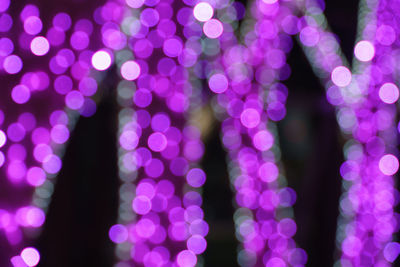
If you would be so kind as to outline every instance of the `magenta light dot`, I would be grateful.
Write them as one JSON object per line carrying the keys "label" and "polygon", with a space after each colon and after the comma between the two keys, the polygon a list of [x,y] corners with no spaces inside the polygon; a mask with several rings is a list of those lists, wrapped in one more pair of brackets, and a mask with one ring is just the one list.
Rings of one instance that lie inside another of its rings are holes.
{"label": "magenta light dot", "polygon": [[23,113],[18,117],[18,122],[22,124],[26,131],[30,131],[33,130],[36,125],[36,120],[35,116],[31,113],[27,112]]}
{"label": "magenta light dot", "polygon": [[39,17],[35,16],[29,16],[24,22],[24,29],[27,34],[34,35],[38,34],[42,29],[42,22]]}
{"label": "magenta light dot", "polygon": [[19,160],[13,160],[15,161],[11,161],[8,165],[7,171],[10,181],[15,182],[20,182],[22,179],[26,174],[26,167],[25,163]]}
{"label": "magenta light dot", "polygon": [[161,176],[164,171],[164,166],[161,160],[153,158],[153,159],[150,160],[145,167],[145,173],[149,176],[154,178],[159,177]]}
{"label": "magenta light dot", "polygon": [[364,40],[357,43],[354,50],[354,53],[357,59],[361,61],[366,62],[371,61],[375,54],[375,49],[372,43]]}
{"label": "magenta light dot", "polygon": [[350,84],[352,77],[352,75],[350,71],[347,67],[342,66],[338,66],[332,71],[331,76],[332,82],[336,85],[342,87],[344,87]]}
{"label": "magenta light dot", "polygon": [[21,258],[23,259],[24,263],[30,267],[32,266],[36,266],[39,263],[40,259],[40,255],[38,251],[34,248],[33,247],[29,247],[24,249],[23,249],[21,253]]}
{"label": "magenta light dot", "polygon": [[197,258],[195,254],[192,251],[188,250],[183,250],[185,251],[181,251],[177,256],[177,262],[178,266],[183,267],[193,267],[195,266],[197,262]]}
{"label": "magenta light dot", "polygon": [[379,168],[381,172],[385,175],[389,175],[387,176],[393,175],[398,171],[399,167],[399,162],[397,158],[394,155],[390,154],[386,154],[388,155],[384,155],[379,161]]}
{"label": "magenta light dot", "polygon": [[90,20],[86,19],[80,19],[75,23],[74,30],[77,31],[81,31],[85,32],[90,35],[93,31],[93,24]]}
{"label": "magenta light dot", "polygon": [[0,151],[0,167],[4,165],[5,161],[5,157],[3,152]]}
{"label": "magenta light dot", "polygon": [[155,131],[163,132],[168,130],[171,122],[169,116],[163,113],[159,113],[155,115],[154,115],[151,120],[151,128]]}
{"label": "magenta light dot", "polygon": [[151,206],[151,201],[147,196],[141,195],[139,196],[138,196],[133,200],[132,205],[133,210],[138,214],[144,215],[150,212],[152,205]]}
{"label": "magenta light dot", "polygon": [[30,92],[29,88],[24,85],[16,85],[12,90],[11,95],[13,100],[18,104],[23,104],[27,102],[30,98]]}
{"label": "magenta light dot", "polygon": [[141,7],[144,3],[144,0],[125,0],[128,6],[130,6],[132,8],[137,8]]}
{"label": "magenta light dot", "polygon": [[45,144],[38,144],[34,149],[34,158],[39,162],[43,162],[48,155],[52,154],[52,150],[51,147]]}
{"label": "magenta light dot", "polygon": [[37,127],[39,128],[34,129],[32,133],[32,142],[35,144],[47,144],[50,140],[50,135],[49,131],[45,128],[41,127]]}
{"label": "magenta light dot", "polygon": [[65,95],[71,91],[73,86],[73,82],[71,78],[69,76],[65,75],[61,75],[57,77],[54,82],[54,88],[56,92],[60,94]]}
{"label": "magenta light dot", "polygon": [[62,67],[66,68],[70,66],[74,63],[75,59],[75,55],[73,51],[69,49],[62,49],[57,53],[56,58],[56,63]]}
{"label": "magenta light dot", "polygon": [[5,58],[3,62],[3,67],[6,72],[10,74],[15,74],[21,71],[22,67],[23,67],[23,63],[20,57],[19,57],[15,55],[10,55]]}
{"label": "magenta light dot", "polygon": [[265,162],[267,163],[262,164],[259,169],[258,172],[260,179],[266,182],[270,182],[275,181],[278,177],[279,173],[279,169],[278,168],[274,163],[270,162]]}
{"label": "magenta light dot", "polygon": [[48,41],[45,37],[39,36],[37,37],[35,37],[31,42],[30,46],[32,53],[38,56],[42,56],[48,53],[50,46]]}
{"label": "magenta light dot", "polygon": [[215,19],[211,19],[204,23],[203,27],[203,31],[206,36],[212,39],[213,39],[217,38],[221,36],[223,32],[223,25],[219,20]]}
{"label": "magenta light dot", "polygon": [[61,159],[57,156],[53,154],[47,155],[43,162],[43,168],[47,173],[54,174],[58,172],[61,168],[62,164]]}
{"label": "magenta light dot", "polygon": [[134,61],[128,61],[124,63],[123,63],[121,67],[121,74],[123,78],[130,81],[135,80],[139,77],[141,70],[139,64],[138,64]]}
{"label": "magenta light dot", "polygon": [[33,16],[39,16],[39,8],[36,6],[31,4],[27,4],[23,9],[20,14],[20,19],[23,21],[25,21],[28,17]]}
{"label": "magenta light dot", "polygon": [[111,227],[109,231],[109,238],[115,243],[121,243],[125,242],[128,238],[128,231],[125,226],[124,226],[120,224],[116,224]]}
{"label": "magenta light dot", "polygon": [[7,135],[10,140],[15,142],[19,142],[23,140],[25,136],[26,132],[26,131],[21,123],[11,123],[7,129]]}
{"label": "magenta light dot", "polygon": [[261,151],[265,151],[271,148],[274,142],[274,139],[270,132],[265,130],[263,130],[256,133],[253,138],[253,143],[256,148]]}
{"label": "magenta light dot", "polygon": [[6,32],[10,30],[12,26],[13,22],[13,21],[12,17],[8,14],[6,13],[4,13],[0,15],[0,32]]}
{"label": "magenta light dot", "polygon": [[10,2],[10,0],[1,0],[0,3],[0,12],[4,12],[5,11],[9,8]]}
{"label": "magenta light dot", "polygon": [[82,50],[88,47],[90,40],[89,42],[89,37],[87,33],[82,31],[77,31],[73,33],[70,39],[70,41],[71,47],[72,47],[76,50]]}
{"label": "magenta light dot", "polygon": [[54,143],[61,144],[65,143],[68,140],[69,136],[69,132],[68,128],[64,125],[62,124],[58,124],[60,125],[55,125],[51,130],[50,134],[52,139]]}
{"label": "magenta light dot", "polygon": [[305,46],[309,46],[310,47],[314,46],[318,43],[320,38],[319,33],[317,29],[313,27],[307,26],[302,29],[299,36],[300,40]]}
{"label": "magenta light dot", "polygon": [[25,147],[20,144],[13,144],[8,148],[7,155],[10,160],[21,160],[21,161],[25,160],[26,156],[26,151]]}
{"label": "magenta light dot", "polygon": [[343,253],[350,257],[353,257],[358,256],[363,246],[362,241],[357,237],[353,236],[349,236],[345,238],[345,239],[342,243],[342,249]]}
{"label": "magenta light dot", "polygon": [[67,106],[71,109],[76,110],[80,109],[83,106],[84,102],[84,98],[81,92],[75,90],[68,93],[65,98],[65,102]]}
{"label": "magenta light dot", "polygon": [[295,233],[296,233],[297,229],[296,223],[292,219],[288,218],[283,218],[278,224],[277,229],[280,234],[288,238],[292,237]]}
{"label": "magenta light dot", "polygon": [[173,196],[175,188],[173,184],[170,181],[166,180],[162,180],[157,184],[156,189],[157,193],[162,195],[166,197],[166,198],[170,198]]}
{"label": "magenta light dot", "polygon": [[3,147],[5,145],[6,141],[6,135],[1,129],[0,132],[0,147]]}
{"label": "magenta light dot", "polygon": [[185,175],[188,169],[188,163],[186,159],[182,157],[178,157],[173,159],[172,158],[170,165],[170,169],[172,173],[173,174],[177,176],[181,176]]}
{"label": "magenta light dot", "polygon": [[172,38],[165,40],[163,44],[163,50],[166,55],[170,57],[176,57],[180,55],[182,51],[183,47],[182,41],[177,38]]}
{"label": "magenta light dot", "polygon": [[79,89],[83,95],[87,96],[91,96],[95,94],[97,90],[97,84],[96,80],[90,77],[84,77],[79,83]]}
{"label": "magenta light dot", "polygon": [[381,44],[386,46],[390,46],[391,45],[395,42],[396,38],[396,33],[394,29],[391,26],[387,25],[380,25],[376,31],[376,40]]}
{"label": "magenta light dot", "polygon": [[265,266],[268,267],[285,267],[289,266],[285,263],[285,261],[280,258],[274,257],[270,259],[269,259],[266,264]]}
{"label": "magenta light dot", "polygon": [[102,51],[98,51],[93,55],[91,60],[92,64],[92,65],[96,70],[103,71],[107,69],[111,66],[112,60],[112,59],[109,53],[105,51],[101,50]]}
{"label": "magenta light dot", "polygon": [[151,199],[155,196],[155,190],[154,185],[148,182],[141,182],[136,188],[136,195],[138,196],[143,195]]}
{"label": "magenta light dot", "polygon": [[45,181],[46,179],[46,175],[42,168],[36,167],[31,167],[27,172],[26,177],[28,184],[29,184],[33,186],[38,186],[42,185]]}
{"label": "magenta light dot", "polygon": [[154,132],[156,133],[151,134],[148,139],[148,145],[150,149],[156,152],[160,152],[164,150],[167,146],[167,139],[165,135],[163,133],[159,132]]}
{"label": "magenta light dot", "polygon": [[198,21],[205,22],[209,20],[213,17],[214,12],[213,8],[209,3],[205,2],[201,2],[197,4],[196,5],[193,10],[193,14],[194,16]]}
{"label": "magenta light dot", "polygon": [[0,38],[0,56],[4,56],[3,57],[10,55],[13,51],[14,49],[14,45],[12,41],[8,38],[4,37],[5,38]]}
{"label": "magenta light dot", "polygon": [[45,219],[45,215],[43,211],[39,208],[35,207],[28,207],[24,208],[21,209],[24,209],[24,218],[22,218],[25,222],[23,223],[27,226],[34,227],[39,227],[43,225]]}
{"label": "magenta light dot", "polygon": [[155,26],[159,21],[159,15],[158,11],[152,8],[147,8],[142,11],[140,16],[140,20],[144,26],[151,27]]}
{"label": "magenta light dot", "polygon": [[46,36],[49,41],[49,43],[53,46],[58,46],[64,43],[65,39],[65,33],[62,31],[55,28],[50,28],[47,33]]}
{"label": "magenta light dot", "polygon": [[136,223],[136,229],[137,235],[143,238],[148,238],[152,236],[155,232],[156,228],[154,223],[152,220],[148,219],[142,219]]}
{"label": "magenta light dot", "polygon": [[380,98],[384,103],[391,104],[395,103],[399,98],[399,89],[395,84],[391,83],[386,83],[382,85],[379,90],[379,96]]}
{"label": "magenta light dot", "polygon": [[262,0],[264,3],[269,4],[273,4],[277,2],[279,0]]}
{"label": "magenta light dot", "polygon": [[196,254],[200,254],[204,252],[207,246],[207,243],[204,237],[200,235],[194,235],[188,239],[187,243],[187,247],[188,249]]}
{"label": "magenta light dot", "polygon": [[252,108],[249,108],[242,111],[240,118],[241,122],[245,127],[249,128],[253,128],[259,125],[260,121],[260,115],[258,111]]}
{"label": "magenta light dot", "polygon": [[68,14],[64,13],[59,13],[55,15],[53,19],[53,24],[56,29],[63,31],[67,31],[71,26],[72,22],[71,18]]}
{"label": "magenta light dot", "polygon": [[385,247],[383,253],[386,260],[390,262],[394,262],[400,253],[400,244],[396,242],[389,242]]}
{"label": "magenta light dot", "polygon": [[208,83],[211,91],[212,91],[218,94],[225,92],[228,88],[228,80],[224,74],[218,73],[213,75],[209,78],[209,79]]}
{"label": "magenta light dot", "polygon": [[130,131],[124,131],[121,135],[119,140],[120,144],[124,149],[128,150],[132,150],[136,148],[138,144],[139,140],[138,136],[135,131]]}
{"label": "magenta light dot", "polygon": [[134,102],[138,107],[142,107],[142,108],[146,107],[151,104],[152,100],[152,93],[147,89],[141,88],[135,92],[134,98]]}
{"label": "magenta light dot", "polygon": [[205,183],[206,179],[206,175],[203,170],[202,170],[198,168],[193,168],[187,173],[186,178],[187,181],[189,185],[196,188],[200,187]]}

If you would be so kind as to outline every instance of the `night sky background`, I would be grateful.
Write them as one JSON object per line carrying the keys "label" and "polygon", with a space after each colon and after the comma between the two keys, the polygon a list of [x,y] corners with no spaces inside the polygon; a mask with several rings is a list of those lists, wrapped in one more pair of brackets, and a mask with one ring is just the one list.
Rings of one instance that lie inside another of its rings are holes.
{"label": "night sky background", "polygon": [[[41,252],[41,262],[38,266],[55,267],[78,267],[82,266],[111,267],[114,262],[114,246],[108,237],[108,229],[117,221],[119,182],[117,164],[117,107],[112,76],[103,87],[108,89],[98,106],[98,112],[91,118],[80,118],[72,135],[63,160],[63,167],[59,175],[43,232],[36,245]],[[340,165],[343,160],[342,149],[344,142],[336,122],[334,110],[325,97],[324,89],[314,75],[300,47],[295,43],[288,62],[292,68],[292,75],[285,83],[289,89],[286,117],[278,125],[283,161],[289,185],[297,192],[297,200],[294,209],[298,230],[295,239],[299,246],[306,250],[309,258],[307,266],[318,267],[332,266],[334,261],[335,234],[338,211],[338,202],[341,191]],[[221,144],[218,123],[205,140],[206,152],[201,164],[207,175],[207,181],[204,187],[203,206],[210,231],[207,237],[208,247],[204,255],[205,267],[237,267],[237,241],[234,234],[233,211],[233,194],[230,189],[227,168],[225,161],[226,156]],[[354,0],[327,0],[325,13],[332,30],[340,38],[343,51],[351,63],[356,30],[358,1]]]}

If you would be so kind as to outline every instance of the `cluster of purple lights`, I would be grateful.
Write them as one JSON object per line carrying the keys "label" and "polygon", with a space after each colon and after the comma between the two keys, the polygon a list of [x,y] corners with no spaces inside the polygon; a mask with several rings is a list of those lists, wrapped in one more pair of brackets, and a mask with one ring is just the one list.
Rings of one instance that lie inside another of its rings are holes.
{"label": "cluster of purple lights", "polygon": [[[320,1],[255,0],[251,4],[246,18],[242,4],[228,1],[110,0],[87,12],[86,18],[76,18],[66,13],[42,14],[39,6],[27,4],[20,10],[9,10],[10,0],[0,0],[0,78],[9,95],[1,101],[0,120],[0,165],[5,178],[0,183],[0,242],[8,243],[4,266],[11,264],[15,267],[36,266],[41,258],[39,252],[29,245],[29,240],[36,237],[45,219],[45,212],[53,190],[54,178],[62,166],[61,158],[77,115],[90,116],[97,110],[94,98],[105,72],[116,66],[120,76],[117,88],[117,99],[120,106],[118,150],[121,185],[118,223],[110,228],[109,238],[117,244],[117,267],[140,266],[174,266],[187,267],[202,266],[201,254],[206,250],[208,228],[202,208],[201,188],[206,180],[206,174],[197,164],[204,154],[201,132],[193,118],[210,97],[215,115],[222,121],[221,139],[228,153],[231,180],[237,206],[234,217],[237,237],[241,244],[237,259],[241,266],[297,267],[306,265],[307,255],[292,239],[297,230],[291,208],[297,198],[294,191],[286,186],[280,157],[279,144],[274,123],[284,118],[288,89],[281,83],[291,75],[286,59],[292,45],[291,35],[297,36],[315,71],[326,88],[329,102],[337,107],[337,118],[342,131],[349,139],[344,148],[346,160],[340,169],[344,192],[340,202],[341,217],[338,224],[337,241],[341,256],[336,266],[389,266],[400,252],[400,245],[391,239],[399,227],[393,208],[398,201],[392,176],[398,171],[397,149],[396,104],[399,97],[394,59],[398,58],[397,18],[400,5],[387,0],[361,1],[359,14],[367,14],[360,23],[353,67],[348,67],[335,36],[328,30]],[[200,80],[206,80],[210,93],[205,91]],[[244,19],[239,30],[238,19]]]}

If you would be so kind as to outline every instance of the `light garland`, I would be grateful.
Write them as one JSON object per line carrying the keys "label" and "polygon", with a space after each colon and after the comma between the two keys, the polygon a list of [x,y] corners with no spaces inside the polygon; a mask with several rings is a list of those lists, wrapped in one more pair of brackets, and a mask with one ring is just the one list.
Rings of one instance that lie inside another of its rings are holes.
{"label": "light garland", "polygon": [[[118,244],[116,253],[119,261],[117,267],[129,266],[133,263],[137,266],[196,266],[199,256],[206,248],[207,243],[204,237],[208,231],[208,225],[203,219],[204,214],[201,208],[202,198],[199,189],[206,180],[205,173],[195,164],[202,157],[204,150],[198,129],[187,121],[191,111],[197,107],[193,98],[197,93],[195,86],[189,78],[190,67],[196,62],[197,55],[191,46],[190,38],[196,38],[196,34],[191,27],[193,19],[190,8],[178,2],[168,1],[147,1],[143,3],[128,1],[128,7],[122,26],[135,59],[123,62],[125,57],[121,57],[120,71],[123,79],[136,82],[121,82],[119,90],[120,102],[129,107],[121,110],[120,115],[119,160],[120,176],[123,182],[120,191],[120,199],[119,224],[112,226],[109,233],[111,240]],[[182,40],[182,35],[189,39],[185,44]],[[147,65],[152,61],[157,62],[153,65]]]}
{"label": "light garland", "polygon": [[[359,10],[360,18],[358,30],[357,42],[354,50],[355,58],[351,72],[346,66],[343,56],[337,52],[340,48],[337,42],[333,41],[330,45],[323,45],[319,42],[311,42],[328,34],[326,23],[316,25],[311,23],[318,21],[325,22],[322,11],[316,3],[312,4],[307,14],[312,14],[314,19],[306,18],[307,23],[300,33],[300,40],[308,57],[316,60],[311,60],[315,71],[319,73],[326,88],[328,100],[334,105],[339,107],[337,113],[338,122],[344,134],[352,134],[353,139],[348,141],[344,150],[346,160],[342,165],[340,170],[344,180],[343,184],[344,192],[340,201],[340,209],[341,213],[338,223],[337,244],[342,256],[336,266],[386,266],[396,258],[399,253],[399,244],[391,242],[397,220],[393,214],[393,209],[396,191],[393,186],[393,180],[387,179],[398,171],[398,159],[390,153],[397,154],[395,146],[397,145],[394,122],[395,110],[389,106],[398,100],[398,89],[394,82],[390,63],[386,61],[382,63],[381,59],[391,54],[388,47],[394,43],[393,33],[394,28],[381,22],[381,18],[395,17],[395,13],[389,14],[396,9],[388,8],[386,1],[361,1]],[[321,53],[325,53],[327,59],[333,59],[331,63],[316,59]],[[388,29],[387,37],[382,33]],[[387,70],[385,74],[382,69]]]}
{"label": "light garland", "polygon": [[[54,180],[62,165],[61,159],[78,115],[90,116],[95,112],[97,84],[113,65],[117,66],[120,81],[117,87],[117,100],[120,105],[118,151],[121,185],[118,223],[109,230],[110,239],[117,244],[118,267],[134,266],[202,266],[201,256],[207,245],[205,238],[209,228],[203,217],[201,190],[206,178],[198,163],[204,152],[199,130],[193,120],[194,114],[203,104],[204,91],[200,79],[206,79],[212,95],[215,113],[222,122],[221,139],[228,153],[231,182],[238,208],[234,216],[237,237],[241,244],[237,262],[242,266],[304,266],[307,259],[305,252],[297,247],[292,237],[297,232],[291,208],[295,200],[295,194],[286,184],[280,161],[279,144],[274,122],[284,118],[287,89],[281,82],[289,77],[291,71],[285,60],[291,48],[290,35],[296,34],[316,74],[326,89],[329,102],[337,107],[337,118],[343,134],[350,138],[344,149],[346,161],[341,165],[344,192],[341,199],[337,238],[340,257],[336,266],[389,266],[400,252],[400,244],[391,241],[398,224],[393,208],[398,199],[392,176],[398,171],[396,115],[395,105],[399,97],[395,60],[398,56],[397,24],[398,4],[387,0],[361,1],[355,56],[351,69],[340,50],[339,43],[329,29],[320,4],[315,1],[299,1],[256,0],[248,8],[254,19],[246,18],[242,23],[240,39],[234,36],[244,9],[240,4],[222,0],[209,2],[161,0],[143,0],[109,1],[94,10],[93,19],[77,19],[65,13],[41,15],[37,6],[28,3],[12,17],[9,0],[0,0],[0,40],[1,78],[9,92],[9,98],[3,102],[0,112],[0,166],[6,178],[0,188],[7,191],[0,207],[0,236],[7,245],[0,259],[0,265],[37,266],[41,254],[29,245],[31,239],[39,234],[54,187]],[[51,24],[40,18],[52,17]],[[10,32],[22,30],[17,36]]]}
{"label": "light garland", "polygon": [[[2,152],[0,152],[2,174],[7,178],[2,181],[3,198],[0,207],[0,218],[1,242],[6,244],[1,251],[0,266],[36,266],[41,258],[39,253],[34,247],[27,247],[40,232],[54,187],[55,178],[62,165],[61,159],[71,132],[79,115],[90,116],[96,111],[96,98],[92,99],[97,90],[96,76],[101,79],[99,75],[91,75],[91,56],[101,43],[96,37],[101,35],[101,29],[88,19],[80,19],[63,12],[48,14],[40,14],[41,8],[31,4],[23,5],[21,10],[10,9],[11,16],[6,12],[13,3],[7,0],[2,0],[0,4],[1,28],[0,48],[2,67],[2,80],[8,89],[8,95],[2,103],[1,117],[2,129],[0,133]],[[117,4],[110,2],[106,4],[117,10]],[[94,8],[89,8],[86,14],[89,18]],[[101,18],[97,11],[97,19]],[[114,19],[118,21],[117,15]]]}

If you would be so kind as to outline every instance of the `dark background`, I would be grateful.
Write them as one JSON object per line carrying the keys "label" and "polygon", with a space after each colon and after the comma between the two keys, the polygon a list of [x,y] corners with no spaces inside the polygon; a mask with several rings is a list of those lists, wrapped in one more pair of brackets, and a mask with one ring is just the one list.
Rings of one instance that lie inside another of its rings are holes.
{"label": "dark background", "polygon": [[[108,238],[108,228],[116,223],[118,202],[118,181],[116,151],[117,105],[111,91],[99,102],[97,114],[90,118],[80,118],[70,140],[64,159],[63,168],[59,176],[43,232],[37,245],[43,255],[40,266],[59,267],[69,266],[74,267],[82,266],[111,267],[114,261],[114,246]],[[295,43],[289,58],[292,74],[286,84],[289,89],[289,95],[287,105],[287,116],[278,125],[283,160],[289,185],[296,191],[298,197],[294,209],[298,230],[295,239],[299,246],[306,250],[309,258],[307,266],[319,267],[332,266],[335,247],[334,243],[341,183],[339,168],[343,160],[342,151],[343,142],[335,117],[334,110],[326,100],[323,88],[313,73],[299,46]],[[204,254],[205,267],[237,267],[236,256],[237,241],[234,235],[232,195],[230,189],[224,150],[221,145],[218,125],[206,141],[206,151],[202,164],[207,174],[207,181],[204,187],[204,208],[210,231],[207,237],[208,248]],[[340,38],[342,48],[347,58],[351,61],[357,23],[357,14],[358,0],[332,0],[327,2],[325,13],[332,29]]]}

